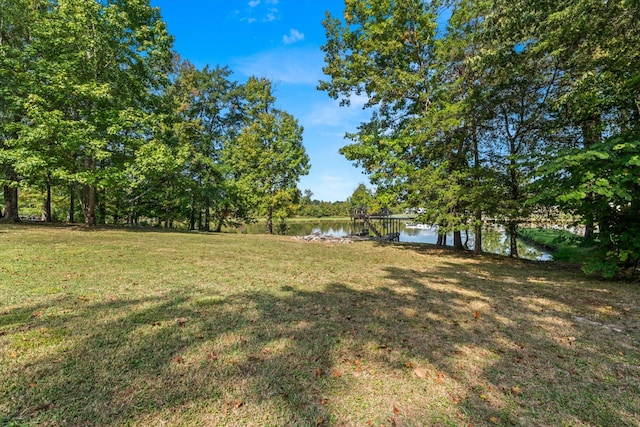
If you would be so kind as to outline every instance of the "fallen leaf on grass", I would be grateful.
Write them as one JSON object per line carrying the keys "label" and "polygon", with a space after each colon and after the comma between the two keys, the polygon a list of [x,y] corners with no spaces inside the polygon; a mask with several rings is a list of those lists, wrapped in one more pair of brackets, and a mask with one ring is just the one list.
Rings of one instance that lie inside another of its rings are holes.
{"label": "fallen leaf on grass", "polygon": [[395,405],[393,407],[393,412],[395,415],[399,415],[400,413],[400,412],[399,408]]}
{"label": "fallen leaf on grass", "polygon": [[511,392],[516,395],[521,396],[523,393],[522,389],[518,386],[515,386],[511,388]]}
{"label": "fallen leaf on grass", "polygon": [[316,379],[317,378],[318,378],[322,377],[323,373],[323,372],[322,368],[317,368],[315,372]]}
{"label": "fallen leaf on grass", "polygon": [[330,372],[330,376],[334,378],[340,378],[343,376],[343,372],[337,369],[332,369]]}
{"label": "fallen leaf on grass", "polygon": [[496,417],[492,417],[488,420],[494,424],[498,424],[499,423],[499,419]]}
{"label": "fallen leaf on grass", "polygon": [[481,316],[480,315],[479,311],[475,310],[477,311],[474,311],[474,318],[477,319]]}
{"label": "fallen leaf on grass", "polygon": [[180,364],[184,364],[185,362],[184,358],[183,357],[178,355],[179,356],[174,356],[172,359],[173,362]]}
{"label": "fallen leaf on grass", "polygon": [[182,326],[185,325],[188,321],[188,319],[183,317],[179,318],[176,318],[175,321],[178,326]]}
{"label": "fallen leaf on grass", "polygon": [[426,369],[418,367],[416,367],[413,371],[415,375],[419,378],[426,378],[427,376],[428,371]]}
{"label": "fallen leaf on grass", "polygon": [[213,361],[217,360],[218,358],[218,353],[216,352],[211,352],[208,356],[209,359]]}
{"label": "fallen leaf on grass", "polygon": [[236,410],[237,409],[243,406],[244,404],[245,403],[241,400],[237,400],[234,404],[233,406]]}

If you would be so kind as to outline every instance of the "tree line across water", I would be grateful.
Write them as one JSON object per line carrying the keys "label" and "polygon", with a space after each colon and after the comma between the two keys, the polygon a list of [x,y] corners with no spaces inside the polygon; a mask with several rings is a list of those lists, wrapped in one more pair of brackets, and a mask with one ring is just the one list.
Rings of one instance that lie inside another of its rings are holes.
{"label": "tree line across water", "polygon": [[[342,17],[328,15],[323,23],[326,33],[324,79],[317,88],[348,105],[354,96],[364,97],[372,116],[347,136],[348,141],[340,152],[365,170],[376,189],[375,206],[419,206],[425,209],[421,219],[454,234],[454,247],[462,247],[461,231],[474,228],[476,251],[481,251],[483,218],[492,217],[506,224],[514,257],[519,223],[533,212],[544,210],[580,218],[594,250],[588,269],[611,277],[622,269],[636,269],[640,258],[640,82],[640,2],[636,0],[492,0],[407,0],[403,1],[346,0]],[[19,192],[25,189],[42,193],[44,219],[52,219],[52,199],[62,199],[67,219],[92,225],[103,222],[136,223],[141,218],[156,218],[165,224],[184,223],[191,229],[214,230],[265,215],[269,232],[274,222],[306,208],[311,212],[335,207],[315,203],[295,187],[299,178],[309,171],[309,161],[302,144],[302,128],[293,116],[276,108],[270,81],[254,77],[243,83],[233,81],[228,67],[198,69],[172,53],[172,39],[157,9],[150,7],[148,0],[0,0],[0,184],[3,188],[3,221],[19,219]]]}

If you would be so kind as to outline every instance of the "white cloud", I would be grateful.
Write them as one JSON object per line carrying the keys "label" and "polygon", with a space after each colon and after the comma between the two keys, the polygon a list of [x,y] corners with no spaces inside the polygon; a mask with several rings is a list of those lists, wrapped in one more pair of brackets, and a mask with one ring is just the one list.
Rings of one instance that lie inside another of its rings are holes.
{"label": "white cloud", "polygon": [[288,35],[284,35],[283,38],[283,44],[288,45],[299,41],[304,40],[304,34],[295,29],[291,29]]}
{"label": "white cloud", "polygon": [[272,22],[277,20],[279,10],[274,6],[278,4],[278,0],[267,0],[262,7],[262,0],[251,0],[247,3],[247,7],[241,11],[236,9],[229,16],[230,18],[239,20],[241,22],[245,22],[251,24],[257,22]]}
{"label": "white cloud", "polygon": [[276,15],[278,11],[277,9],[270,9],[263,19],[262,22],[271,22],[276,20]]}
{"label": "white cloud", "polygon": [[323,57],[321,52],[317,50],[293,49],[279,49],[260,53],[247,57],[237,59],[231,64],[231,68],[246,76],[251,76],[266,77],[275,83],[304,84],[315,86],[322,77],[322,63]]}
{"label": "white cloud", "polygon": [[356,130],[353,125],[368,119],[371,113],[362,109],[367,100],[366,96],[358,96],[354,95],[351,99],[351,106],[340,106],[339,101],[333,100],[329,100],[323,103],[319,103],[313,106],[310,112],[304,120],[304,123],[309,126],[317,126],[340,127],[350,132]]}

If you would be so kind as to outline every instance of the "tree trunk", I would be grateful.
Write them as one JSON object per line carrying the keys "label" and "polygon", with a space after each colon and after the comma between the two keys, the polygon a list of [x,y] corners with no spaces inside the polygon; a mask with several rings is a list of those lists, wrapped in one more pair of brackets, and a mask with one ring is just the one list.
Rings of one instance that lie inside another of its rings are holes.
{"label": "tree trunk", "polygon": [[482,254],[482,210],[477,210],[475,214],[474,238],[474,254]]}
{"label": "tree trunk", "polygon": [[91,185],[84,185],[84,218],[86,226],[93,226],[97,225],[95,212],[96,194],[96,190],[95,186]]}
{"label": "tree trunk", "polygon": [[4,214],[2,218],[2,222],[19,222],[18,203],[18,191],[17,187],[5,186],[4,189]]}
{"label": "tree trunk", "polygon": [[206,196],[204,205],[205,205],[204,229],[204,231],[209,232],[210,230],[210,215],[209,198],[207,197]]}
{"label": "tree trunk", "polygon": [[594,229],[595,229],[593,216],[589,214],[590,215],[585,215],[585,229],[584,238],[587,239],[593,239],[594,235]]}
{"label": "tree trunk", "polygon": [[195,197],[193,193],[191,193],[190,202],[190,215],[189,230],[193,231],[194,229],[195,231]]}
{"label": "tree trunk", "polygon": [[[95,185],[86,184],[84,185],[83,204],[83,209],[85,224],[87,226],[96,226],[96,217],[95,213],[96,205],[96,189]],[[95,171],[97,162],[96,160],[87,155],[84,162],[86,170]]]}
{"label": "tree trunk", "polygon": [[267,209],[266,228],[266,233],[269,234],[273,234],[273,217],[272,219],[273,213],[273,209],[274,208],[270,207]]}
{"label": "tree trunk", "polygon": [[[481,188],[481,180],[480,176],[481,170],[480,156],[478,139],[476,117],[475,112],[472,116],[472,124],[473,152],[474,162],[473,167],[474,175],[478,188]],[[482,253],[482,209],[478,207],[475,211],[474,238],[474,254],[478,255]]]}
{"label": "tree trunk", "polygon": [[75,183],[70,185],[69,190],[69,209],[68,213],[67,222],[71,224],[74,223],[75,211],[75,195],[76,187]]}
{"label": "tree trunk", "polygon": [[106,224],[106,190],[104,189],[99,192],[99,196],[96,201],[97,211],[98,214],[95,221],[99,224]]}
{"label": "tree trunk", "polygon": [[120,213],[121,202],[120,197],[116,197],[115,201],[115,205],[114,209],[113,218],[114,225],[116,225],[119,223],[120,219],[119,213]]}
{"label": "tree trunk", "polygon": [[51,193],[51,186],[48,177],[47,179],[45,197],[42,208],[42,221],[51,222],[53,221],[52,216]]}
{"label": "tree trunk", "polygon": [[455,230],[453,234],[453,245],[454,249],[459,250],[463,250],[464,248],[462,241],[461,232],[462,231],[456,230]]}
{"label": "tree trunk", "polygon": [[507,231],[509,236],[510,242],[510,252],[509,256],[513,258],[519,258],[517,246],[517,222],[511,221],[508,225]]}

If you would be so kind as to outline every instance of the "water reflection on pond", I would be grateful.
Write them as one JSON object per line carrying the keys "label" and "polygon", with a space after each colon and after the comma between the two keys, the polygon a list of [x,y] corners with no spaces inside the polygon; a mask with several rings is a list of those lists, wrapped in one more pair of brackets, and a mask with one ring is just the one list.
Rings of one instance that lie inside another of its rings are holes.
{"label": "water reflection on pond", "polygon": [[[288,223],[288,235],[295,236],[303,236],[313,234],[329,235],[337,237],[344,237],[351,234],[351,223],[347,221],[310,221]],[[509,238],[500,227],[491,227],[483,230],[483,248],[485,252],[507,255],[509,251]],[[437,240],[437,232],[433,227],[419,228],[408,227],[403,223],[400,230],[400,242],[421,243],[435,244]],[[518,241],[518,253],[521,258],[539,260],[552,260],[552,255],[520,241]],[[265,233],[265,224],[252,224],[245,227],[247,233]],[[462,238],[469,248],[473,248],[473,234],[471,231],[467,234],[463,232]],[[447,238],[447,244],[451,245],[454,239],[450,234]]]}

